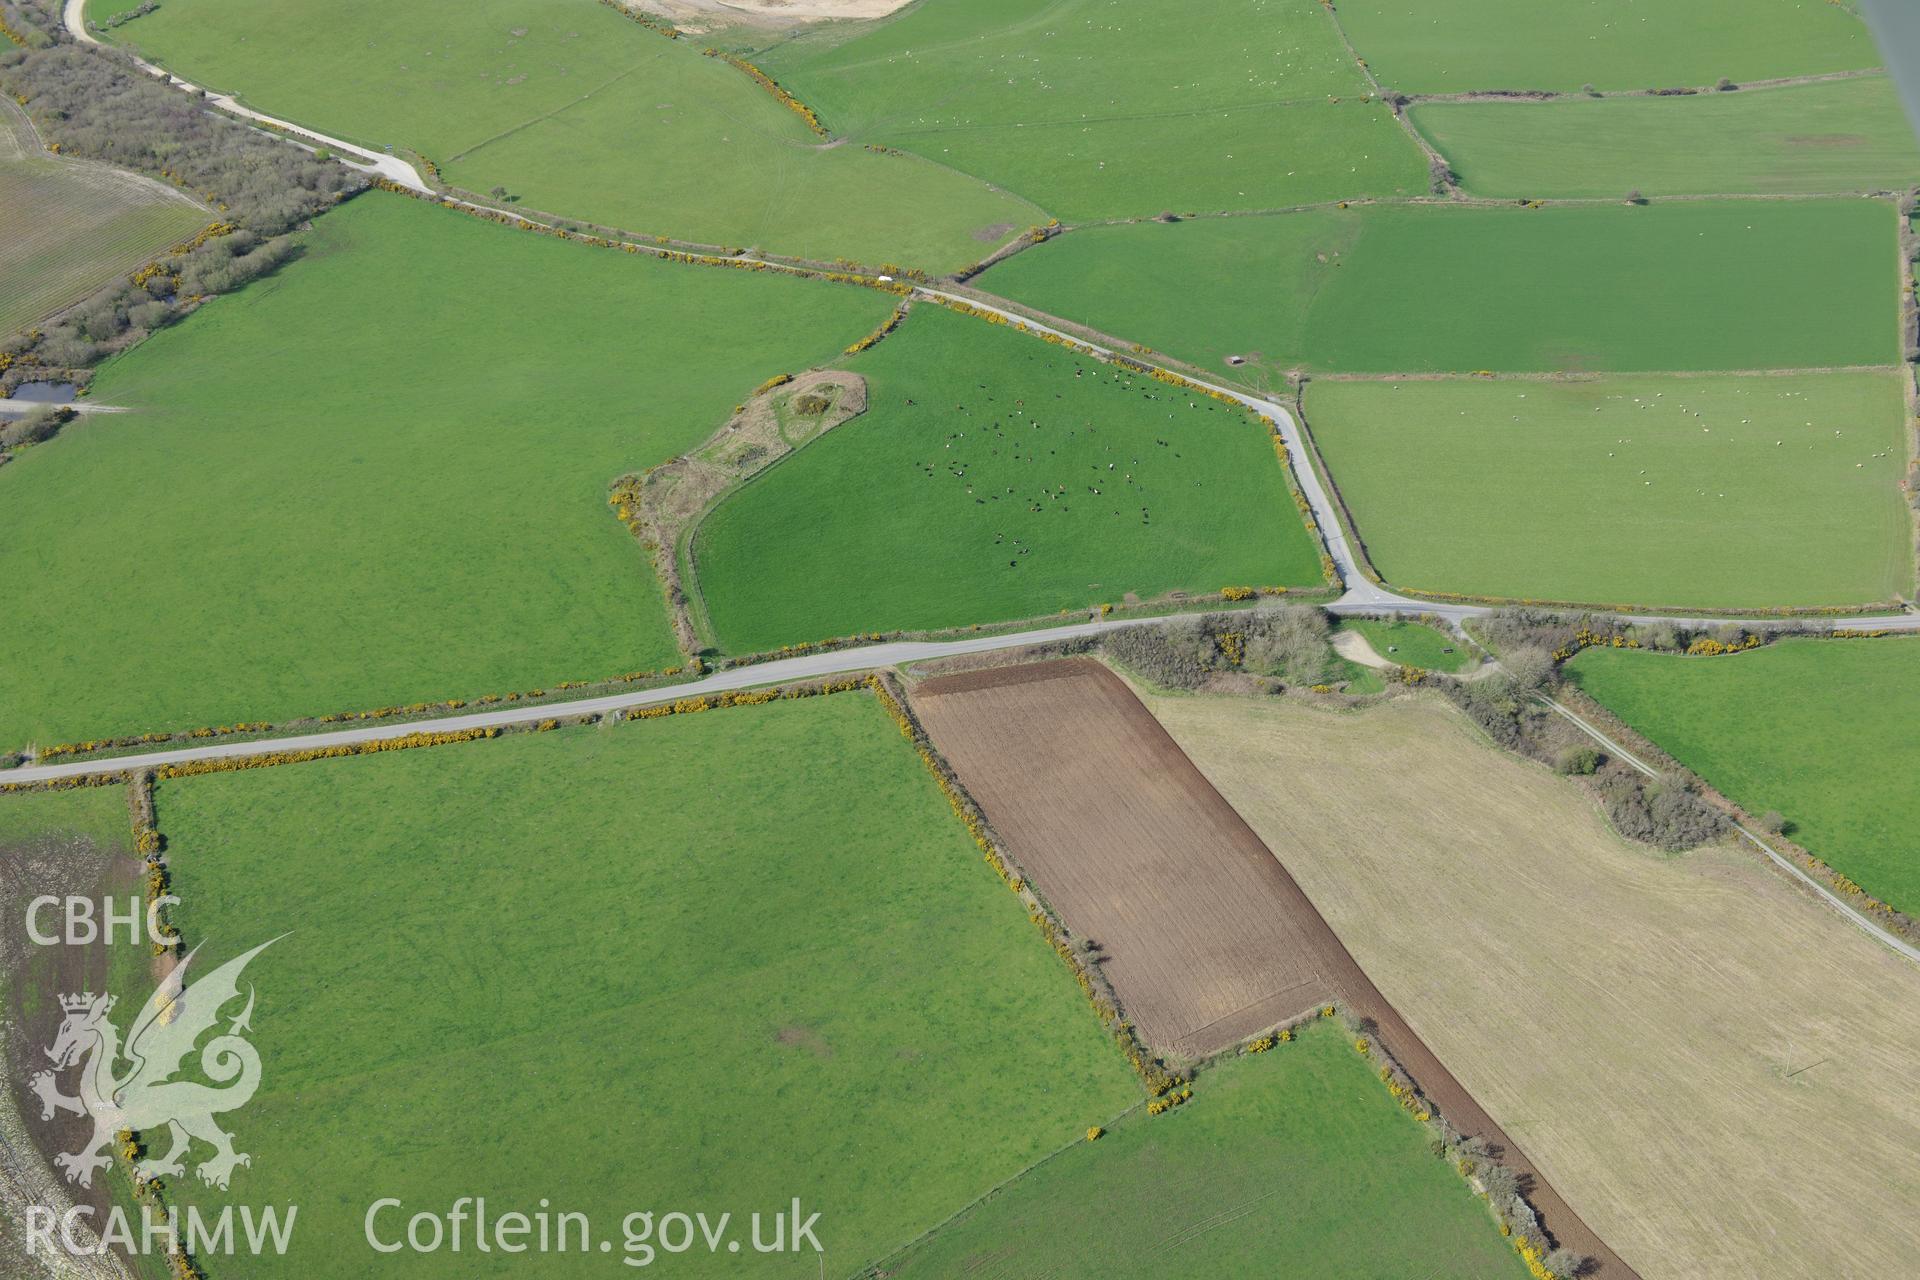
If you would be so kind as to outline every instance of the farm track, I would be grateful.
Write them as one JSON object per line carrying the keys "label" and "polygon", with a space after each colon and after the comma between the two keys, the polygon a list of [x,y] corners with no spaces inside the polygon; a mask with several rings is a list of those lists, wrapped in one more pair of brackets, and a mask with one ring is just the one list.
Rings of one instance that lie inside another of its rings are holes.
{"label": "farm track", "polygon": [[1372,1024],[1377,1038],[1457,1130],[1486,1140],[1517,1175],[1554,1240],[1594,1259],[1596,1280],[1638,1277],[1574,1212],[1536,1167],[1387,1001],[1276,856],[1116,674],[1090,659],[1072,659],[932,678],[910,690],[915,712],[1019,863],[1073,932],[1100,943],[1105,972],[1148,1044],[1195,1056],[1218,1052],[1329,995]]}

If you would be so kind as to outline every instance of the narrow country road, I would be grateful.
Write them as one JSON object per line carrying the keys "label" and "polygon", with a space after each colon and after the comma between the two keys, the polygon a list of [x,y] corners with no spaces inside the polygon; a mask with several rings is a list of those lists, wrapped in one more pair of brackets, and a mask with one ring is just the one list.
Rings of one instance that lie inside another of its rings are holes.
{"label": "narrow country road", "polygon": [[115,46],[106,45],[87,30],[84,12],[86,0],[66,0],[62,15],[64,26],[74,38],[83,43],[114,48],[142,69],[189,93],[203,94],[208,102],[229,114],[286,133],[298,145],[329,149],[342,154],[342,163],[423,193],[431,193],[431,189],[412,166],[394,156],[377,152],[253,110],[242,105],[232,96],[219,94],[188,82]]}

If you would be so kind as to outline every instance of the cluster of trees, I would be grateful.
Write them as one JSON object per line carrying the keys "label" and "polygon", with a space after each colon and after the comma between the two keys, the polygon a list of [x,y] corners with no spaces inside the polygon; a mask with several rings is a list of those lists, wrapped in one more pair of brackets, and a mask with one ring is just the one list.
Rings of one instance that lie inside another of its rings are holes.
{"label": "cluster of trees", "polygon": [[30,364],[65,370],[79,370],[140,340],[205,296],[228,291],[282,265],[296,250],[285,234],[369,184],[364,175],[223,115],[202,100],[140,70],[115,51],[58,41],[47,33],[60,30],[51,0],[17,0],[6,7],[24,43],[0,53],[0,90],[20,99],[44,139],[63,154],[99,160],[167,181],[209,202],[234,229],[162,259],[161,269],[116,282],[43,327],[45,332],[17,334],[0,342],[0,350],[16,357],[15,367]]}
{"label": "cluster of trees", "polygon": [[58,406],[48,405],[38,407],[17,418],[0,418],[0,465],[8,461],[13,451],[21,447],[41,442],[54,436],[75,414],[71,409]]}
{"label": "cluster of trees", "polygon": [[[1719,837],[1730,828],[1730,817],[1703,797],[1698,781],[1678,771],[1652,780],[1608,756],[1550,712],[1538,697],[1557,688],[1561,676],[1553,654],[1579,648],[1577,638],[1598,635],[1596,620],[1528,609],[1511,609],[1494,614],[1478,624],[1481,638],[1501,653],[1501,670],[1488,679],[1446,685],[1447,694],[1501,746],[1551,765],[1564,774],[1588,778],[1616,830],[1628,838],[1672,852],[1692,848]],[[1659,624],[1629,629],[1640,648],[1681,652],[1704,632]]]}
{"label": "cluster of trees", "polygon": [[1331,658],[1330,625],[1324,611],[1309,605],[1294,605],[1174,619],[1162,625],[1131,627],[1114,632],[1104,640],[1105,651],[1116,660],[1163,688],[1190,689],[1199,687],[1214,673],[1238,672],[1276,678],[1288,685],[1311,685],[1324,681]]}

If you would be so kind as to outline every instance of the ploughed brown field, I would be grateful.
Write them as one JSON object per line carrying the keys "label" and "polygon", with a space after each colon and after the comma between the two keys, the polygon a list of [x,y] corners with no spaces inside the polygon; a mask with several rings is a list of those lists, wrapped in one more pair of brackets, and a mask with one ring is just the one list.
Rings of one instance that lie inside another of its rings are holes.
{"label": "ploughed brown field", "polygon": [[1457,1129],[1486,1139],[1518,1174],[1555,1240],[1596,1259],[1592,1276],[1615,1280],[1635,1276],[1578,1217],[1383,998],[1278,859],[1207,780],[1119,677],[1092,659],[1073,659],[935,677],[911,689],[914,710],[1024,873],[1075,935],[1100,945],[1106,976],[1145,1042],[1165,1054],[1200,1058],[1333,998],[1375,1025],[1377,1037]]}
{"label": "ploughed brown field", "polygon": [[926,728],[1035,884],[1073,932],[1104,949],[1104,971],[1144,1041],[1162,1053],[1201,1058],[1333,998],[1338,988],[1319,921],[1284,870],[1114,674],[1090,660],[1070,660],[936,678],[915,688],[912,701]]}

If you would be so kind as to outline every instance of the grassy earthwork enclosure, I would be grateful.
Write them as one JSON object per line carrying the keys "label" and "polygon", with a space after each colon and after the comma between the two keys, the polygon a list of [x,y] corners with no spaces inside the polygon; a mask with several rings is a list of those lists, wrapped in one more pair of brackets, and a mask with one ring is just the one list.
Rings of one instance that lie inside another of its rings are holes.
{"label": "grassy earthwork enclosure", "polygon": [[39,636],[0,668],[0,741],[9,745],[331,712],[596,679],[678,663],[659,588],[643,553],[606,505],[615,477],[672,457],[707,436],[765,376],[825,360],[884,318],[895,299],[881,293],[747,272],[693,268],[527,234],[397,197],[371,193],[326,216],[304,240],[304,256],[271,279],[219,300],[102,369],[93,395],[137,412],[89,418],[0,470],[0,505],[19,529],[48,532],[0,544],[0,578],[18,634]]}
{"label": "grassy earthwork enclosure", "polygon": [[1788,836],[1889,904],[1907,913],[1920,913],[1920,860],[1916,860],[1913,833],[1920,818],[1920,734],[1920,640],[1885,638],[1841,641],[1786,641],[1732,657],[1706,659],[1606,650],[1589,650],[1569,664],[1573,681],[1627,723],[1754,815],[1777,810],[1789,823]]}
{"label": "grassy earthwork enclosure", "polygon": [[799,116],[723,59],[703,57],[699,38],[670,40],[591,0],[413,0],[400,6],[369,0],[306,0],[299,4],[258,4],[248,0],[172,0],[115,32],[113,38],[190,80],[236,94],[252,107],[366,145],[417,149],[435,161],[448,182],[482,193],[500,185],[529,208],[652,234],[818,258],[905,263],[946,271],[975,260],[1045,216],[1029,204],[935,163],[848,146],[828,149]]}
{"label": "grassy earthwork enclosure", "polygon": [[1897,291],[1891,273],[1897,217],[1890,201],[1844,200],[1720,201],[1523,208],[1396,205],[1085,229],[1018,255],[984,274],[984,287],[1051,314],[1141,342],[1219,372],[1232,355],[1248,360],[1242,377],[1300,369],[1348,372],[1733,370],[1893,364],[1898,358]]}
{"label": "grassy earthwork enclosure", "polygon": [[[247,1265],[260,1277],[359,1277],[375,1259],[359,1244],[366,1205],[384,1195],[443,1213],[454,1190],[531,1211],[540,1201],[586,1213],[618,1249],[621,1217],[636,1209],[732,1212],[743,1237],[747,1214],[801,1201],[817,1212],[830,1269],[842,1273],[893,1248],[1142,1098],[1139,1084],[1066,970],[980,856],[908,744],[869,695],[858,692],[666,719],[160,783],[156,797],[189,938],[220,959],[291,930],[247,971],[259,990],[254,1039],[268,1065],[260,1092],[234,1125],[254,1164],[235,1175],[234,1201],[301,1205],[295,1250]],[[685,1275],[817,1273],[810,1250],[782,1260],[696,1253],[671,1259]],[[516,1260],[467,1252],[400,1259],[410,1277],[516,1274]],[[543,1276],[606,1274],[606,1257],[543,1256]],[[182,1179],[179,1196],[215,1196]]]}
{"label": "grassy earthwork enclosure", "polygon": [[1165,210],[1261,209],[1367,195],[1414,195],[1427,189],[1425,159],[1382,104],[1368,99],[1368,86],[1324,9],[1287,0],[1217,0],[1204,11],[1115,0],[969,0],[966,4],[916,4],[882,25],[805,29],[757,56],[785,83],[853,140],[903,148],[1017,192],[1066,220],[1153,216]]}
{"label": "grassy earthwork enclosure", "polygon": [[1492,597],[1643,606],[1744,607],[1847,605],[1890,600],[1912,591],[1911,520],[1899,485],[1908,461],[1901,374],[1875,372],[1779,376],[1609,377],[1571,381],[1473,379],[1309,382],[1304,401],[1306,418],[1376,569],[1398,587]]}
{"label": "grassy earthwork enclosure", "polygon": [[66,159],[47,153],[12,101],[0,101],[0,335],[25,326],[83,297],[118,274],[133,270],[213,221],[213,214],[195,201],[159,183],[109,166]]}
{"label": "grassy earthwork enclosure", "polygon": [[936,628],[1034,616],[1178,590],[1207,593],[1228,585],[1319,585],[1319,553],[1301,522],[1267,427],[1235,408],[944,309],[923,304],[888,338],[849,365],[869,380],[869,409],[724,498],[697,531],[692,545],[701,589],[721,646],[740,653],[867,630]]}
{"label": "grassy earthwork enclosure", "polygon": [[1776,88],[1684,97],[1569,98],[1548,102],[1507,101],[1427,102],[1411,107],[1409,117],[1447,157],[1466,192],[1487,197],[1622,197],[1635,189],[1647,196],[1724,193],[1791,194],[1885,191],[1920,183],[1920,151],[1893,84],[1884,74]]}
{"label": "grassy earthwork enclosure", "polygon": [[1420,1127],[1392,1105],[1377,1078],[1331,1026],[1320,1026],[1264,1055],[1232,1059],[1202,1075],[1194,1104],[1155,1119],[1136,1112],[1094,1143],[1076,1147],[1032,1171],[886,1266],[887,1275],[914,1280],[981,1274],[1102,1276],[1119,1280],[1246,1275],[1252,1259],[1266,1259],[1278,1272],[1339,1280],[1408,1274],[1446,1280],[1522,1275],[1523,1267],[1451,1167],[1429,1154]]}
{"label": "grassy earthwork enclosure", "polygon": [[1724,77],[1736,81],[1816,75],[1880,66],[1882,60],[1864,23],[1848,8],[1818,0],[1564,0],[1548,5],[1526,0],[1345,0],[1336,10],[1348,36],[1384,85],[1404,93],[1454,93],[1493,90],[1576,91],[1589,84],[1603,91],[1713,85]]}

